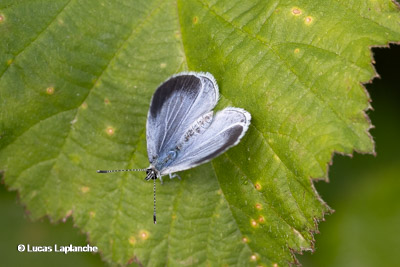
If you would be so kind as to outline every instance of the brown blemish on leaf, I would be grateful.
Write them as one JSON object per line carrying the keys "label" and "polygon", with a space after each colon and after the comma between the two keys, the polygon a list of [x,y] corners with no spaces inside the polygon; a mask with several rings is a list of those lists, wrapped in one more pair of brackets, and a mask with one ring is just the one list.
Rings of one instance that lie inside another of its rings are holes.
{"label": "brown blemish on leaf", "polygon": [[84,186],[80,188],[80,189],[82,193],[86,193],[91,190],[90,189],[90,188],[86,186]]}
{"label": "brown blemish on leaf", "polygon": [[261,191],[262,187],[260,183],[256,182],[254,186],[255,186],[255,189],[259,191],[260,189]]}
{"label": "brown blemish on leaf", "polygon": [[305,23],[308,25],[309,25],[313,22],[313,18],[311,16],[307,16],[305,19]]}
{"label": "brown blemish on leaf", "polygon": [[106,98],[105,97],[104,102],[106,105],[110,104],[110,102],[108,98]]}
{"label": "brown blemish on leaf", "polygon": [[198,22],[198,17],[196,16],[194,17],[193,18],[193,24],[197,24]]}
{"label": "brown blemish on leaf", "polygon": [[0,14],[0,22],[1,24],[4,20],[4,15],[2,14]]}
{"label": "brown blemish on leaf", "polygon": [[141,230],[139,233],[140,238],[143,240],[147,240],[149,237],[149,232],[145,230]]}
{"label": "brown blemish on leaf", "polygon": [[295,49],[294,50],[295,55],[296,54],[300,52],[300,50],[301,49],[297,48]]}
{"label": "brown blemish on leaf", "polygon": [[9,59],[8,61],[7,59],[7,65],[11,65],[13,63],[13,59]]}
{"label": "brown blemish on leaf", "polygon": [[247,237],[243,237],[242,240],[243,243],[248,243],[249,241]]}
{"label": "brown blemish on leaf", "polygon": [[259,224],[260,223],[264,223],[265,222],[265,218],[262,216],[261,215],[258,219]]}
{"label": "brown blemish on leaf", "polygon": [[81,108],[85,110],[85,108],[86,110],[88,106],[86,102],[84,102],[81,104]]}
{"label": "brown blemish on leaf", "polygon": [[262,205],[260,203],[256,203],[255,208],[259,210],[263,209],[262,208]]}
{"label": "brown blemish on leaf", "polygon": [[47,88],[46,89],[46,93],[49,95],[53,95],[54,93],[54,87],[49,87]]}
{"label": "brown blemish on leaf", "polygon": [[302,12],[299,8],[295,7],[296,8],[292,8],[292,10],[291,10],[293,15],[297,15],[295,16],[301,15]]}
{"label": "brown blemish on leaf", "polygon": [[130,244],[133,245],[136,243],[136,240],[134,236],[130,236],[129,241]]}
{"label": "brown blemish on leaf", "polygon": [[257,260],[257,256],[258,255],[255,254],[251,255],[250,260],[252,261],[256,261]]}
{"label": "brown blemish on leaf", "polygon": [[257,227],[258,225],[257,220],[256,222],[253,218],[251,221],[252,222],[250,222],[252,227]]}
{"label": "brown blemish on leaf", "polygon": [[116,130],[112,127],[110,126],[106,128],[106,133],[110,136],[114,135],[115,131]]}

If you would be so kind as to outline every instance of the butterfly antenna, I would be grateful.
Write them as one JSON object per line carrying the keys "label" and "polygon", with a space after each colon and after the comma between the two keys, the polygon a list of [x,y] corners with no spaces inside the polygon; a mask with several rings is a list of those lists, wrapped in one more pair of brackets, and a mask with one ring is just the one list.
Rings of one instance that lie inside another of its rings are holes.
{"label": "butterfly antenna", "polygon": [[120,172],[138,171],[146,171],[146,169],[125,169],[121,170],[97,170],[97,173],[105,173]]}
{"label": "butterfly antenna", "polygon": [[156,179],[152,179],[154,180],[154,184],[153,189],[154,194],[153,196],[154,204],[153,219],[155,225],[156,223]]}

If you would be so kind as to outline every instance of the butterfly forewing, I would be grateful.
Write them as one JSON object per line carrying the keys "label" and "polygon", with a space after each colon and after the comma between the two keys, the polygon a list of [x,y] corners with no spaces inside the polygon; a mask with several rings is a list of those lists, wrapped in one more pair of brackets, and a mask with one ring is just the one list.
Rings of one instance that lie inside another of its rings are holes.
{"label": "butterfly forewing", "polygon": [[152,98],[148,115],[146,130],[148,159],[151,163],[174,147],[192,123],[202,115],[208,112],[214,108],[218,100],[219,95],[218,91],[218,87],[212,75],[208,73],[190,73],[183,73],[173,76],[158,87]]}

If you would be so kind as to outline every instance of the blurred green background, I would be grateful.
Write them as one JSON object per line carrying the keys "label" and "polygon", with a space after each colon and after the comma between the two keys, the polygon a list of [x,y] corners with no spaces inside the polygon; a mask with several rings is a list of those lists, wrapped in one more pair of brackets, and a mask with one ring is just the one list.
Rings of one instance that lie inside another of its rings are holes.
{"label": "blurred green background", "polygon": [[[377,48],[373,49],[375,56],[377,72],[382,76],[366,86],[371,96],[374,110],[367,112],[376,128],[371,130],[376,143],[377,156],[355,154],[353,158],[339,155],[334,155],[334,163],[329,172],[330,182],[320,181],[314,184],[321,196],[336,212],[326,218],[327,222],[320,222],[320,234],[316,234],[316,251],[312,254],[306,251],[303,256],[298,256],[300,263],[304,266],[400,266],[399,256],[400,247],[400,143],[398,139],[400,134],[400,46],[392,45],[391,49]],[[0,184],[0,246],[1,266],[104,266],[99,254],[81,253],[71,253],[66,255],[61,253],[18,253],[17,248],[18,244],[43,245],[87,245],[86,235],[82,234],[79,229],[75,228],[70,217],[65,223],[50,224],[48,217],[33,223],[29,218],[29,214],[19,202],[16,192],[8,192],[5,186]]]}

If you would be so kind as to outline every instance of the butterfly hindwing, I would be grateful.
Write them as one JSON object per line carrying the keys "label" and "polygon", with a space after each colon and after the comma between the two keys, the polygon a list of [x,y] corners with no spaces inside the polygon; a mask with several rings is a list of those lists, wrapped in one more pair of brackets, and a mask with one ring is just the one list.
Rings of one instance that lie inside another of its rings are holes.
{"label": "butterfly hindwing", "polygon": [[239,143],[240,140],[248,129],[250,123],[251,117],[250,113],[242,109],[238,108],[228,107],[221,111],[217,112],[209,127],[203,132],[182,145],[181,149],[179,150],[175,159],[171,164],[164,169],[160,170],[161,174],[163,175],[189,169],[209,161],[224,152],[231,147]]}

